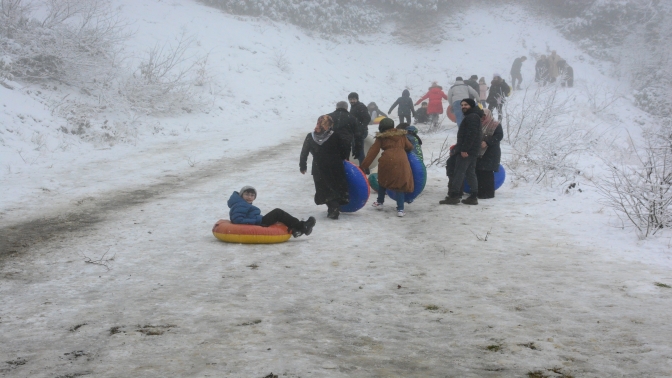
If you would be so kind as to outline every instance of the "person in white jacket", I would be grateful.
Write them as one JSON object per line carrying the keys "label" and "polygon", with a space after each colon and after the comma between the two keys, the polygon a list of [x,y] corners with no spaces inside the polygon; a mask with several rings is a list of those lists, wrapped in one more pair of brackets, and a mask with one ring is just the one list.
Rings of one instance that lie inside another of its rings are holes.
{"label": "person in white jacket", "polygon": [[447,94],[448,100],[450,104],[452,104],[453,113],[455,114],[456,118],[456,122],[458,126],[459,126],[464,116],[462,112],[460,103],[463,99],[467,98],[474,99],[475,103],[480,103],[480,98],[478,93],[469,85],[465,84],[462,78],[458,76],[454,84],[450,88]]}

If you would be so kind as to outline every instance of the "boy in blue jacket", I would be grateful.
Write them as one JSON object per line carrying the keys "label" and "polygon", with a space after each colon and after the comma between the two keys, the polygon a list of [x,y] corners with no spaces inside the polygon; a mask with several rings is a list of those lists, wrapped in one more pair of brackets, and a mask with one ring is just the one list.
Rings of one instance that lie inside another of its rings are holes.
{"label": "boy in blue jacket", "polygon": [[256,189],[250,186],[245,186],[238,192],[233,192],[227,203],[230,209],[230,221],[234,224],[242,224],[259,225],[263,227],[267,227],[279,222],[283,223],[287,226],[289,231],[295,238],[304,235],[310,235],[316,222],[315,218],[311,216],[307,221],[300,221],[286,212],[278,208],[274,209],[262,217],[260,209],[252,204],[255,199],[257,194]]}

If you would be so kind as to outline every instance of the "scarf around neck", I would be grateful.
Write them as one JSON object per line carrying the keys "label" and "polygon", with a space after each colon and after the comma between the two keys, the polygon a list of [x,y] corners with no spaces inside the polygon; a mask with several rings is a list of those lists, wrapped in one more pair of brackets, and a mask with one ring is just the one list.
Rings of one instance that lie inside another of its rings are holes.
{"label": "scarf around neck", "polygon": [[[493,117],[491,110],[487,109],[483,109],[484,116],[482,120],[482,140],[484,141],[492,136],[500,123],[496,120]],[[487,149],[487,145],[485,148],[480,148],[479,156],[483,155]]]}
{"label": "scarf around neck", "polygon": [[330,136],[334,133],[333,128],[334,123],[332,118],[328,115],[324,115],[319,117],[317,123],[313,132],[312,133],[313,140],[319,145],[321,145],[328,140]]}

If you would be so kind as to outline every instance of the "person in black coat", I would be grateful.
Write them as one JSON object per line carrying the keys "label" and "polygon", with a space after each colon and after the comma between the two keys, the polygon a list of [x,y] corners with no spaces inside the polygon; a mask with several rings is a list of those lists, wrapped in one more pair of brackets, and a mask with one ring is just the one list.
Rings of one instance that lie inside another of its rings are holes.
{"label": "person in black coat", "polygon": [[501,123],[493,119],[492,113],[489,109],[485,109],[481,118],[482,128],[482,140],[480,148],[479,157],[476,163],[476,174],[478,182],[478,198],[483,199],[494,198],[495,192],[494,172],[499,170],[501,155],[500,141],[502,140],[504,135]]}
{"label": "person in black coat", "polygon": [[522,56],[515,59],[512,65],[511,71],[510,72],[512,80],[512,88],[518,90],[522,89],[519,87],[523,80],[521,71],[523,63],[527,60],[527,56]]}
{"label": "person in black coat", "polygon": [[562,87],[567,87],[571,88],[573,85],[574,77],[573,68],[566,63],[565,59],[558,61],[557,66],[558,64],[558,69],[560,78],[560,82]]}
{"label": "person in black coat", "polygon": [[415,122],[417,123],[421,123],[425,124],[429,122],[429,116],[427,112],[428,107],[428,103],[426,102],[422,102],[421,107],[421,108],[416,111],[415,112]]}
{"label": "person in black coat", "polygon": [[365,156],[363,142],[368,134],[368,128],[371,118],[367,106],[360,102],[357,92],[353,92],[348,95],[348,99],[351,105],[350,114],[354,116],[357,120],[359,125],[359,131],[355,136],[353,144],[353,156],[360,161],[360,165]]}
{"label": "person in black coat", "polygon": [[497,109],[498,115],[498,120],[502,121],[503,115],[502,108],[511,90],[509,86],[505,81],[499,74],[495,74],[491,84],[490,90],[486,101],[490,110]]}
{"label": "person in black coat", "polygon": [[389,109],[388,113],[392,112],[394,108],[398,106],[399,123],[406,123],[411,124],[411,114],[414,118],[416,116],[414,107],[414,103],[410,96],[410,92],[406,89],[402,92],[402,96],[397,99],[393,105]]}
{"label": "person in black coat", "polygon": [[306,136],[300,156],[300,173],[305,174],[307,170],[307,158],[310,153],[313,157],[311,173],[313,177],[316,192],[314,198],[315,203],[319,205],[326,204],[328,208],[328,218],[333,219],[338,219],[340,213],[339,206],[349,203],[348,185],[343,161],[349,158],[351,146],[350,142],[341,133],[335,132],[333,119],[328,115],[320,116],[314,131]]}
{"label": "person in black coat", "polygon": [[473,88],[474,89],[476,93],[480,93],[480,87],[478,81],[479,80],[477,75],[472,75],[469,80],[464,80],[464,84],[466,84]]}
{"label": "person in black coat", "polygon": [[335,111],[328,114],[334,122],[333,126],[333,130],[340,135],[352,145],[355,141],[355,137],[359,137],[361,129],[356,118],[348,112],[348,103],[344,101],[341,101],[337,103]]}
{"label": "person in black coat", "polygon": [[459,126],[456,144],[452,150],[456,157],[454,163],[453,175],[449,177],[449,188],[447,197],[439,202],[441,204],[451,204],[455,205],[460,203],[462,190],[465,177],[470,187],[470,197],[461,201],[463,204],[478,205],[478,183],[475,171],[476,163],[480,149],[481,141],[481,118],[484,112],[478,108],[474,100],[468,98],[461,101],[461,109],[465,116]]}

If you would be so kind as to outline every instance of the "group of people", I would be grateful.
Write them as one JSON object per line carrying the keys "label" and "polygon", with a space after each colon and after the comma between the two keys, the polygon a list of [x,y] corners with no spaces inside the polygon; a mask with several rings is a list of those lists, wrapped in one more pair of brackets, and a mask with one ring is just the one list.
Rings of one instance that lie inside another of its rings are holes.
{"label": "group of people", "polygon": [[[513,89],[519,89],[523,80],[521,69],[528,57],[522,56],[515,59],[511,69],[512,86],[508,85],[502,76],[495,73],[488,87],[485,78],[472,75],[466,81],[458,75],[446,94],[435,81],[419,100],[414,102],[407,88],[390,107],[388,115],[396,108],[399,119],[399,126],[373,102],[364,106],[356,92],[348,94],[348,102],[340,101],[333,112],[320,116],[313,131],[306,135],[300,155],[299,168],[302,174],[307,173],[307,156],[312,155],[311,172],[315,188],[314,203],[327,206],[327,217],[335,220],[339,218],[341,206],[349,203],[348,185],[343,161],[349,159],[351,152],[365,174],[378,155],[383,150],[378,162],[378,196],[372,206],[379,209],[383,207],[387,188],[395,192],[397,216],[405,216],[405,193],[414,192],[414,181],[407,153],[413,153],[422,161],[422,141],[418,135],[418,130],[410,122],[437,124],[443,111],[443,100],[447,100],[453,111],[458,128],[456,145],[450,147],[450,154],[445,166],[448,179],[448,195],[438,203],[452,205],[462,204],[477,205],[479,199],[493,198],[495,194],[494,173],[498,171],[501,157],[500,142],[503,138],[502,119],[502,108]],[[229,200],[231,222],[267,226],[279,222],[286,224],[292,236],[310,235],[316,222],[314,216],[303,222],[281,209],[276,209],[263,216],[258,208],[252,205],[257,193],[253,187],[245,187],[238,192],[234,192]],[[537,59],[535,81],[542,85],[560,80],[562,86],[573,87],[573,68],[554,51],[547,57],[543,54]],[[378,122],[378,129],[373,144],[365,154],[364,141],[368,134],[368,126]],[[468,197],[463,200],[463,190],[465,179],[470,188]]]}
{"label": "group of people", "polygon": [[560,57],[554,49],[549,56],[544,55],[540,55],[535,66],[535,82],[539,83],[539,85],[544,86],[550,83],[554,83],[559,80],[561,87],[573,87],[574,81],[574,72],[572,67],[568,64],[566,60]]}

